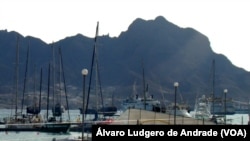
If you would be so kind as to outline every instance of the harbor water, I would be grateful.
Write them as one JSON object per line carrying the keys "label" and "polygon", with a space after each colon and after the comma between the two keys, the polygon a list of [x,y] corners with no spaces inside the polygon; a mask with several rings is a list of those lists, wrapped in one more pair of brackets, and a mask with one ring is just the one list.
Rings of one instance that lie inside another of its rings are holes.
{"label": "harbor water", "polygon": [[[0,131],[0,141],[51,141],[55,139],[57,140],[60,139],[64,139],[70,137],[78,137],[82,135],[82,132],[78,132],[60,133],[50,133],[35,131],[29,132],[31,131]],[[69,112],[67,111],[64,112],[62,118],[63,121],[67,121],[69,118],[70,117],[70,121],[73,122],[79,122],[79,116],[81,122],[81,117],[79,109],[76,110],[69,110]],[[0,109],[0,120],[2,123],[3,119],[3,118],[10,117],[13,115],[14,115],[15,110],[7,109]],[[42,110],[40,114],[44,116],[45,119],[47,111],[46,110]],[[5,125],[0,125],[0,128],[3,128],[4,126]],[[52,115],[52,112],[50,112],[49,115]],[[68,112],[69,114],[70,116],[68,116]],[[91,118],[93,117],[88,117]]]}

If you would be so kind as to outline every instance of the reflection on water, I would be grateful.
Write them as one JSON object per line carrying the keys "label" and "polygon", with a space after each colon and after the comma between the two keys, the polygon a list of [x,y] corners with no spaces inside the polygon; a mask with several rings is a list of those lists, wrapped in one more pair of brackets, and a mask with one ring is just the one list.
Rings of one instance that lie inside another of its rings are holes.
{"label": "reflection on water", "polygon": [[38,141],[52,141],[53,138],[60,139],[66,138],[66,137],[70,136],[70,132],[69,134],[54,134],[38,132],[9,132],[1,131],[0,134],[0,140],[3,141],[35,141],[33,140]]}

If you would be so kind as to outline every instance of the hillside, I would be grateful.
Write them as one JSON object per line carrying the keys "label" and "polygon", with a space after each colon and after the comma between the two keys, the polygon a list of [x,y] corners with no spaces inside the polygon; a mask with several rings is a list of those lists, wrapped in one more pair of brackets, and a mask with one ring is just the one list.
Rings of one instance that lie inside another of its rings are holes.
{"label": "hillside", "polygon": [[[241,68],[234,66],[227,57],[222,54],[215,54],[211,48],[209,40],[206,36],[192,28],[181,28],[174,24],[168,21],[164,17],[160,16],[152,20],[135,19],[128,28],[117,37],[112,38],[107,35],[98,36],[97,43],[98,58],[100,78],[104,97],[110,101],[113,94],[117,104],[120,100],[133,94],[133,85],[136,83],[137,93],[142,94],[142,70],[144,67],[146,83],[148,83],[149,93],[160,99],[164,98],[173,102],[174,94],[173,84],[176,80],[180,84],[179,88],[177,101],[184,101],[193,105],[196,96],[203,94],[211,95],[212,85],[212,61],[215,60],[215,95],[221,96],[225,88],[229,89],[228,96],[240,101],[244,101],[249,98],[250,84],[250,73]],[[52,48],[55,49],[56,66],[58,67],[59,61],[58,49],[61,48],[67,90],[70,101],[71,108],[79,108],[78,104],[82,94],[82,78],[81,71],[84,67],[90,70],[94,41],[95,40],[80,34],[68,37],[52,44],[47,44],[38,38],[34,37],[24,37],[17,32],[2,30],[0,34],[0,68],[1,66],[0,81],[0,102],[6,105],[0,107],[8,107],[11,103],[11,98],[14,92],[13,87],[15,83],[15,69],[17,38],[19,36],[19,94],[21,98],[23,89],[26,59],[28,46],[30,46],[29,79],[29,86],[28,90],[31,97],[33,92],[39,93],[39,73],[41,68],[43,72],[42,92],[45,99],[48,86],[48,67],[52,59]],[[87,76],[87,86],[89,86],[89,76]],[[37,84],[35,91],[34,84]],[[95,33],[95,28],[92,32]],[[44,101],[44,108],[46,102]]]}

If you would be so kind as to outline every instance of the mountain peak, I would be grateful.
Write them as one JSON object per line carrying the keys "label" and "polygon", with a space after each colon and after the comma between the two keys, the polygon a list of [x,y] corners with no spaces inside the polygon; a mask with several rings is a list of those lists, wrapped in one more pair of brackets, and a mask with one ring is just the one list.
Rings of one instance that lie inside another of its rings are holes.
{"label": "mountain peak", "polygon": [[155,19],[156,22],[167,22],[167,20],[162,16],[157,16]]}
{"label": "mountain peak", "polygon": [[168,21],[162,16],[158,16],[154,19],[148,20],[141,19],[143,18],[138,18],[134,20],[128,28],[127,34],[128,33],[132,33],[137,32],[141,33],[142,31],[144,32],[150,30],[150,33],[157,31],[169,31],[178,30],[180,27]]}

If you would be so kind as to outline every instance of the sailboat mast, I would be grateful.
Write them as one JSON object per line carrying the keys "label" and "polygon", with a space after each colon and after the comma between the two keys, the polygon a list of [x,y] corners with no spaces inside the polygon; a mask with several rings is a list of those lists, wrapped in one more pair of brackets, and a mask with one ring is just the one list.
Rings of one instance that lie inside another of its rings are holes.
{"label": "sailboat mast", "polygon": [[98,61],[98,59],[96,63],[97,63],[97,75],[99,87],[100,97],[101,102],[100,100],[101,104],[101,107],[104,107],[103,99],[102,90],[101,81],[100,74],[99,67],[98,63],[99,65]]}
{"label": "sailboat mast", "polygon": [[53,88],[52,86],[53,91],[52,102],[53,111],[55,111],[55,58],[54,47],[52,44],[52,82]]}
{"label": "sailboat mast", "polygon": [[95,69],[95,88],[96,102],[96,109],[97,111],[100,103],[99,102],[98,90],[99,86],[98,84],[99,80],[98,75],[99,77],[98,72],[98,66],[97,51],[97,39],[99,27],[99,22],[97,22],[97,26],[95,40],[94,46],[95,48],[94,57],[95,61],[94,59],[95,67],[94,65]]}
{"label": "sailboat mast", "polygon": [[47,120],[48,122],[48,118],[49,112],[48,114],[49,108],[49,103],[50,89],[50,64],[49,62],[48,69],[48,82],[47,95],[47,113],[46,115],[47,117],[46,116]]}
{"label": "sailboat mast", "polygon": [[63,61],[62,54],[60,46],[59,49],[60,59],[62,63],[61,62],[62,72],[64,85],[64,89],[66,97],[66,101],[67,107],[68,111],[67,109],[68,113],[68,118],[70,122],[69,106],[68,101],[67,91],[66,86],[68,85],[66,85],[64,72]]}
{"label": "sailboat mast", "polygon": [[41,100],[42,86],[42,69],[41,67],[40,74],[40,89],[39,102],[39,111],[41,111]]}
{"label": "sailboat mast", "polygon": [[18,83],[19,79],[18,81],[19,73],[19,37],[17,37],[17,41],[16,52],[16,70],[15,68],[16,72],[16,88],[15,95],[16,93],[15,98],[15,119],[17,119],[17,109],[18,105],[17,107],[18,103],[17,105],[18,95]]}
{"label": "sailboat mast", "polygon": [[34,81],[33,79],[34,83],[33,82],[34,86],[33,89],[34,87],[33,101],[34,111],[36,106],[37,106],[36,103],[37,102],[36,99],[36,63],[34,66]]}
{"label": "sailboat mast", "polygon": [[22,102],[21,109],[21,113],[23,113],[24,99],[24,97],[26,90],[27,77],[28,71],[29,58],[30,46],[30,41],[28,44],[27,56],[26,59],[26,66],[25,70],[24,83],[23,89]]}
{"label": "sailboat mast", "polygon": [[60,46],[58,50],[59,52],[59,103],[61,104],[62,88],[62,86],[61,82],[62,76],[61,78],[62,74],[62,63],[61,59]]}
{"label": "sailboat mast", "polygon": [[[96,31],[96,32],[94,40],[94,47],[92,57],[91,69],[90,74],[90,78],[88,90],[87,98],[86,107],[86,111],[88,108],[89,102],[89,98],[90,92],[91,84],[93,68],[95,64],[94,65],[95,61],[96,49],[96,45],[98,33],[99,27],[99,22],[97,22]],[[84,110],[83,113],[84,115]]]}
{"label": "sailboat mast", "polygon": [[97,84],[98,80],[98,77],[97,72],[98,74],[97,70],[98,68],[97,67],[97,63],[96,52],[96,48],[95,51],[95,58],[94,56],[95,62],[95,67],[94,65],[95,69],[95,87],[93,88],[95,88],[96,102],[96,111],[98,109],[99,101],[98,92],[97,90],[98,86],[98,82]]}
{"label": "sailboat mast", "polygon": [[144,70],[144,65],[142,61],[142,67],[143,71],[142,69],[143,73],[143,89],[144,103],[144,110],[146,110],[146,94],[145,83]]}
{"label": "sailboat mast", "polygon": [[213,72],[212,73],[213,76],[212,77],[213,81],[212,79],[212,103],[213,109],[212,107],[212,112],[214,115],[214,111],[215,105],[214,107],[215,97],[215,89],[214,91],[215,83],[215,61],[213,58],[212,67],[213,71],[212,69]]}
{"label": "sailboat mast", "polygon": [[[95,51],[93,51],[92,58],[92,60],[90,72],[90,77],[88,91],[87,98],[86,107],[86,111],[88,109],[89,101],[90,90],[92,81],[92,76],[93,70],[94,58],[93,60],[94,56],[94,53]],[[85,114],[85,111],[82,111],[83,114]],[[94,49],[95,50],[95,46]],[[83,110],[84,110],[84,109],[83,108]]]}

